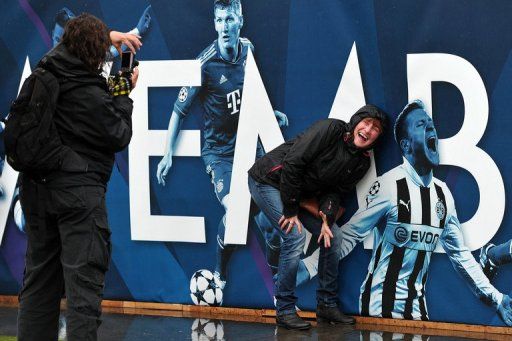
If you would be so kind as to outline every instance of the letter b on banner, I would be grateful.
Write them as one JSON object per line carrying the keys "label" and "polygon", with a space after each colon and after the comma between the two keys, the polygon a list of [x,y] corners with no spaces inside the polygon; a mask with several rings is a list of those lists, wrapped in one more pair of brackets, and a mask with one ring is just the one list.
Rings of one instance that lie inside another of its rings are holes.
{"label": "letter b on banner", "polygon": [[449,54],[410,54],[407,59],[408,84],[409,100],[420,99],[424,102],[428,113],[432,113],[432,82],[441,81],[448,82],[456,86],[461,92],[464,102],[464,120],[460,131],[454,136],[439,141],[440,159],[440,164],[457,166],[468,170],[477,182],[480,194],[480,200],[477,211],[470,220],[462,224],[463,233],[466,245],[472,250],[480,248],[492,238],[498,230],[503,218],[505,206],[505,196],[503,180],[496,164],[488,154],[477,146],[484,133],[488,121],[489,107],[486,89],[480,76],[475,68],[465,59]]}

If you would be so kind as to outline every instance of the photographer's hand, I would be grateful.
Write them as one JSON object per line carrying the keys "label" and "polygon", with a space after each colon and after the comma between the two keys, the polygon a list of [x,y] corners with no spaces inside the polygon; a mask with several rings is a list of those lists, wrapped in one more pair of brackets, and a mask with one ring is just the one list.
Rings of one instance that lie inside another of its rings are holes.
{"label": "photographer's hand", "polygon": [[122,44],[126,45],[130,49],[133,54],[136,54],[136,50],[140,49],[142,43],[140,40],[140,36],[128,33],[124,33],[116,31],[110,31],[110,37],[112,44],[118,51],[121,56],[122,52],[121,48]]}

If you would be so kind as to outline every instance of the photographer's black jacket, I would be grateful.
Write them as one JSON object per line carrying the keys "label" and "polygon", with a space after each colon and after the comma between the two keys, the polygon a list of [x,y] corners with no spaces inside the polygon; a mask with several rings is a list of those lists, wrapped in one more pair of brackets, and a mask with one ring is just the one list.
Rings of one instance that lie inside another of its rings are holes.
{"label": "photographer's black jacket", "polygon": [[60,89],[54,120],[63,144],[73,149],[84,161],[83,166],[79,160],[63,160],[64,164],[72,162],[68,170],[76,166],[74,172],[61,171],[49,176],[57,183],[63,175],[69,181],[78,180],[78,183],[86,182],[90,179],[98,179],[105,185],[111,175],[115,154],[125,148],[130,141],[132,134],[131,112],[133,108],[132,101],[128,96],[124,95],[114,97],[110,94],[105,78],[98,74],[88,71],[80,59],[68,52],[64,44],[59,44],[42,59],[40,65],[51,72],[59,79]]}
{"label": "photographer's black jacket", "polygon": [[300,199],[316,197],[319,203],[319,208],[326,214],[330,227],[333,224],[341,203],[342,197],[348,193],[366,173],[370,166],[370,157],[367,151],[354,147],[352,135],[352,131],[363,118],[369,117],[380,118],[384,125],[386,119],[383,113],[375,106],[367,105],[352,116],[349,124],[337,119],[327,119],[319,121],[297,137],[279,146],[257,161],[249,171],[249,175],[257,181],[268,184],[280,190],[281,197],[284,207],[284,217],[290,217],[298,214]]}

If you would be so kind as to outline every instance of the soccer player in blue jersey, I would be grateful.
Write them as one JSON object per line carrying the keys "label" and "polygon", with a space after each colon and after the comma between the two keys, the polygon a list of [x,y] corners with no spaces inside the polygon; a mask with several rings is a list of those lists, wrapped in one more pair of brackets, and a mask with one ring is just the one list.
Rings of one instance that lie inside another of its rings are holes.
{"label": "soccer player in blue jersey", "polygon": [[367,276],[361,288],[360,303],[360,315],[394,318],[429,320],[425,298],[425,285],[432,253],[439,241],[457,271],[467,282],[476,296],[484,302],[494,307],[503,321],[508,325],[512,326],[512,307],[510,297],[499,292],[489,281],[465,244],[460,223],[458,219],[452,195],[445,183],[433,177],[433,168],[439,165],[438,138],[432,119],[428,115],[421,101],[414,101],[406,106],[396,119],[395,128],[395,139],[399,146],[404,159],[403,164],[378,177],[370,188],[366,198],[366,202],[341,229],[341,258],[345,257],[350,251],[372,231],[374,232],[374,246]]}
{"label": "soccer player in blue jersey", "polygon": [[[246,60],[248,54],[254,47],[248,39],[240,37],[240,31],[243,26],[244,22],[240,0],[215,0],[214,5],[214,23],[218,38],[199,54],[198,59],[201,63],[201,87],[183,87],[180,91],[169,122],[168,131],[164,156],[158,165],[156,176],[159,184],[165,185],[166,177],[171,167],[174,148],[182,120],[186,117],[194,100],[198,97],[203,105],[204,113],[204,143],[201,154],[206,167],[206,171],[210,176],[218,200],[226,211],[229,205],[229,196],[237,129],[240,111]],[[217,239],[217,254],[215,274],[225,286],[227,264],[234,248],[224,244],[225,220],[225,214],[219,223]],[[270,223],[268,223],[267,250],[267,261],[277,269],[278,250],[280,241],[278,235],[274,233]],[[288,124],[287,116],[282,113],[274,111],[281,127]],[[258,221],[266,221],[265,217],[260,213]],[[261,146],[257,154],[262,155]]]}
{"label": "soccer player in blue jersey", "polygon": [[[71,10],[66,7],[64,7],[57,12],[54,21],[54,25],[52,29],[52,44],[54,48],[61,40],[62,36],[64,33],[64,27],[69,20],[75,17],[75,15]],[[146,7],[138,21],[137,25],[127,33],[141,37],[145,35],[150,28],[151,18],[150,12],[151,8],[151,5]],[[119,51],[117,47],[111,45],[110,52],[111,61],[119,57]],[[134,52],[135,52],[129,41],[126,41],[127,46],[123,44],[120,49],[124,52],[129,48]],[[107,62],[107,76],[110,71],[112,64],[112,62]]]}

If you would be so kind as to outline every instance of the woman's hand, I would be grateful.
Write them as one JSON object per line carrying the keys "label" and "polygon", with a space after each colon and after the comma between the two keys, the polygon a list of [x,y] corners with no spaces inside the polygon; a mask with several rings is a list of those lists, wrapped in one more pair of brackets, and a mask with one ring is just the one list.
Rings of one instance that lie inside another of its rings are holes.
{"label": "woman's hand", "polygon": [[324,247],[326,247],[327,248],[331,246],[331,238],[333,238],[333,235],[331,230],[328,224],[326,215],[321,211],[319,211],[319,214],[322,219],[322,225],[320,235],[318,239],[318,243],[320,244],[323,238],[324,242]]}
{"label": "woman's hand", "polygon": [[300,233],[302,233],[302,224],[299,219],[297,215],[295,215],[295,216],[287,218],[284,216],[281,217],[279,221],[279,226],[280,224],[281,229],[285,230],[286,229],[285,233],[287,234],[292,230],[293,226],[297,226],[299,234]]}

